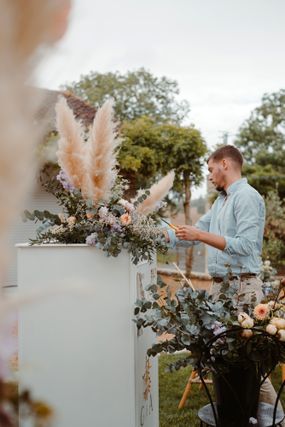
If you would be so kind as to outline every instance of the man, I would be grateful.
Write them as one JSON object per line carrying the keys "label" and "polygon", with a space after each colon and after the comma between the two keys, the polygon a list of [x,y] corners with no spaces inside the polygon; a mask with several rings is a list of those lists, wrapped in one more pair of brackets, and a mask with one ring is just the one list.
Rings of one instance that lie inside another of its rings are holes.
{"label": "man", "polygon": [[[262,283],[258,276],[260,272],[262,247],[265,219],[265,207],[263,199],[259,193],[247,183],[247,179],[241,176],[243,158],[238,149],[230,145],[226,145],[216,150],[208,159],[209,180],[214,184],[219,194],[209,211],[193,226],[187,225],[179,227],[175,234],[172,230],[168,230],[170,245],[189,246],[196,243],[202,242],[208,245],[208,270],[213,279],[210,293],[218,298],[223,279],[230,270],[232,275],[230,285],[236,288],[238,297],[245,302],[250,302],[252,294],[256,297],[257,303],[263,298]],[[263,384],[260,397],[262,401],[274,404],[276,399],[276,394],[269,380]]]}

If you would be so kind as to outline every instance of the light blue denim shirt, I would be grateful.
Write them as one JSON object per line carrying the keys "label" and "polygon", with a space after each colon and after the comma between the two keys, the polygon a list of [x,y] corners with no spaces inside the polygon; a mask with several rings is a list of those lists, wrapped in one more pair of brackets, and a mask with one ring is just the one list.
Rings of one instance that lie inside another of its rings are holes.
{"label": "light blue denim shirt", "polygon": [[[233,274],[250,273],[259,273],[261,265],[261,257],[263,238],[265,219],[265,208],[264,201],[260,194],[252,187],[247,182],[246,177],[236,181],[228,188],[227,193],[221,193],[215,201],[210,209],[195,225],[198,229],[219,235],[224,237],[226,241],[226,246],[224,250],[220,250],[208,245],[208,271],[211,276],[222,277],[226,275],[230,266]],[[178,240],[173,230],[169,228],[170,247],[179,246],[183,246],[188,247],[199,242],[184,241]]]}

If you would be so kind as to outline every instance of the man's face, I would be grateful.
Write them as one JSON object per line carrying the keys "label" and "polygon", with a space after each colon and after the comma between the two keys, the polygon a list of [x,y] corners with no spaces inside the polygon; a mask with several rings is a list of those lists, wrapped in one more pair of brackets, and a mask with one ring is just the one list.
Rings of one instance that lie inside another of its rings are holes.
{"label": "man's face", "polygon": [[221,161],[213,161],[211,158],[208,163],[209,179],[210,182],[212,182],[218,192],[224,190],[225,184],[225,172],[223,164],[223,160]]}

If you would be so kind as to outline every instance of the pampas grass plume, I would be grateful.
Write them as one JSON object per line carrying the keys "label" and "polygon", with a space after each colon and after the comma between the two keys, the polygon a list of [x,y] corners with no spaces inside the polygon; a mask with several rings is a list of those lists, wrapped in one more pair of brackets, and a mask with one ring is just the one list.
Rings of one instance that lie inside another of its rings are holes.
{"label": "pampas grass plume", "polygon": [[158,182],[153,185],[149,190],[150,194],[142,203],[138,205],[137,209],[137,213],[146,215],[152,212],[156,209],[157,205],[168,193],[172,187],[174,181],[175,175],[174,171],[171,171]]}

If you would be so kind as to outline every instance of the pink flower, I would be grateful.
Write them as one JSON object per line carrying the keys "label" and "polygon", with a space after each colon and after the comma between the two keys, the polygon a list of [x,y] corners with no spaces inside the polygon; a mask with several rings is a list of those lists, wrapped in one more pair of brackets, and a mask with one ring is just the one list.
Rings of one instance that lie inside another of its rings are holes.
{"label": "pink flower", "polygon": [[123,225],[127,225],[131,224],[132,220],[131,216],[127,213],[126,213],[122,215],[121,214],[120,220]]}
{"label": "pink flower", "polygon": [[258,304],[254,309],[254,317],[258,320],[262,320],[267,319],[270,313],[270,306],[269,308],[268,304]]}

